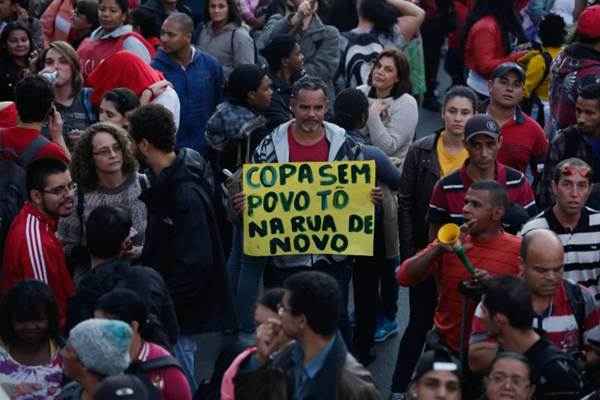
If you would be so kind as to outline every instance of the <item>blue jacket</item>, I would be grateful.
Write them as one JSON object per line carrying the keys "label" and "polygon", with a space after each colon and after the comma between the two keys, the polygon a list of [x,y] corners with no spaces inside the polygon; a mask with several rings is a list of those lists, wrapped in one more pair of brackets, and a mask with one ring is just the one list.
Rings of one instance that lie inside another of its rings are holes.
{"label": "blue jacket", "polygon": [[172,83],[179,97],[181,105],[181,120],[176,140],[177,148],[186,147],[193,149],[206,156],[207,145],[205,139],[205,130],[208,119],[222,100],[223,82],[224,81],[222,67],[213,57],[196,49],[192,62],[184,69],[163,51],[160,48],[150,65],[163,73],[168,81]]}

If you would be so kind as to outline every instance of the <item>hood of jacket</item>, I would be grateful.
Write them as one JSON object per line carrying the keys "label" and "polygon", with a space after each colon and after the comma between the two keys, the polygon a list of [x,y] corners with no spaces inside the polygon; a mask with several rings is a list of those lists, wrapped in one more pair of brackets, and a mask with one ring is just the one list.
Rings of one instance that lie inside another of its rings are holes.
{"label": "hood of jacket", "polygon": [[179,184],[186,181],[194,181],[200,179],[205,180],[212,190],[213,185],[212,172],[209,164],[197,151],[187,148],[181,148],[176,153],[176,158],[173,164],[161,171],[158,176],[152,174],[150,177],[152,191],[158,193],[164,198],[169,196],[163,196],[167,193],[174,193]]}
{"label": "hood of jacket", "polygon": [[553,64],[552,71],[553,79],[560,80],[575,71],[582,70],[593,67],[598,68],[600,67],[600,52],[588,46],[576,43],[565,48],[558,56],[556,60]]}
{"label": "hood of jacket", "polygon": [[[293,120],[281,125],[273,131],[272,136],[273,143],[277,157],[279,163],[289,162],[289,153],[288,132],[289,126],[295,121]],[[328,159],[330,161],[335,160],[336,155],[346,140],[346,133],[344,129],[332,123],[324,122],[325,135],[330,145]]]}
{"label": "hood of jacket", "polygon": [[106,32],[101,26],[92,32],[90,36],[91,39],[98,39],[117,38],[133,31],[132,25],[126,24],[117,28],[110,32]]}

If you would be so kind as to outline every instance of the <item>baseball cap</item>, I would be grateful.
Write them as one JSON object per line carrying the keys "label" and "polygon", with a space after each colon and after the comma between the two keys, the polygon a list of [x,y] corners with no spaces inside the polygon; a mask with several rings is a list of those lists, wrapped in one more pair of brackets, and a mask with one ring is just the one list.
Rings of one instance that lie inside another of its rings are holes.
{"label": "baseball cap", "polygon": [[491,77],[493,81],[493,79],[503,77],[510,73],[515,73],[520,81],[525,81],[525,72],[523,68],[518,64],[514,62],[506,62],[497,66],[492,73]]}
{"label": "baseball cap", "polygon": [[578,18],[576,32],[581,35],[587,38],[593,39],[600,38],[600,5],[593,5],[585,8]]}
{"label": "baseball cap", "polygon": [[494,119],[489,116],[485,114],[477,114],[470,118],[467,122],[465,126],[465,141],[469,141],[475,136],[481,134],[486,135],[492,138],[497,139],[500,135],[500,129],[498,125]]}
{"label": "baseball cap", "polygon": [[447,351],[440,349],[425,351],[420,358],[413,374],[413,381],[419,380],[422,376],[431,371],[444,371],[454,373],[460,380],[462,376],[462,370],[460,361],[451,355]]}
{"label": "baseball cap", "polygon": [[94,395],[94,400],[146,400],[150,399],[148,391],[143,382],[137,377],[133,375],[120,374],[106,378],[100,384]]}

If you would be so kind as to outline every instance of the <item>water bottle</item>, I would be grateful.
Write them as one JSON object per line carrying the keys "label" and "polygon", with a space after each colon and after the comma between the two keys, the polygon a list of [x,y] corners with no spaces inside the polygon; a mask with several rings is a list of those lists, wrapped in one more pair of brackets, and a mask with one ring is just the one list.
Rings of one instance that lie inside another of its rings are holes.
{"label": "water bottle", "polygon": [[57,79],[58,75],[58,71],[54,70],[56,71],[44,71],[39,74],[41,76],[47,80],[50,84],[54,84]]}

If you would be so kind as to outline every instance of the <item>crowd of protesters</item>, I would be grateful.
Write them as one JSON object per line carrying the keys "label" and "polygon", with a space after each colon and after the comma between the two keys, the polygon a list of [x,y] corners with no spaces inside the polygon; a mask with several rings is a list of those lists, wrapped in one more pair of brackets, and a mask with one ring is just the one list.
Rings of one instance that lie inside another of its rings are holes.
{"label": "crowd of protesters", "polygon": [[[166,399],[371,400],[389,394],[391,400],[600,399],[600,30],[600,4],[587,0],[0,0],[0,399]],[[244,252],[245,195],[239,172],[246,163],[365,161],[375,162],[377,183],[368,195],[375,207],[372,255],[304,254],[289,256],[251,256]],[[400,333],[398,314],[407,319],[390,386],[377,386],[367,367],[375,360],[374,346]],[[416,132],[423,108],[442,116],[436,132]],[[460,226],[457,242],[447,242],[444,233],[450,223]],[[399,286],[408,287],[409,308],[398,309]],[[437,84],[440,66],[452,78],[445,93]]]}

